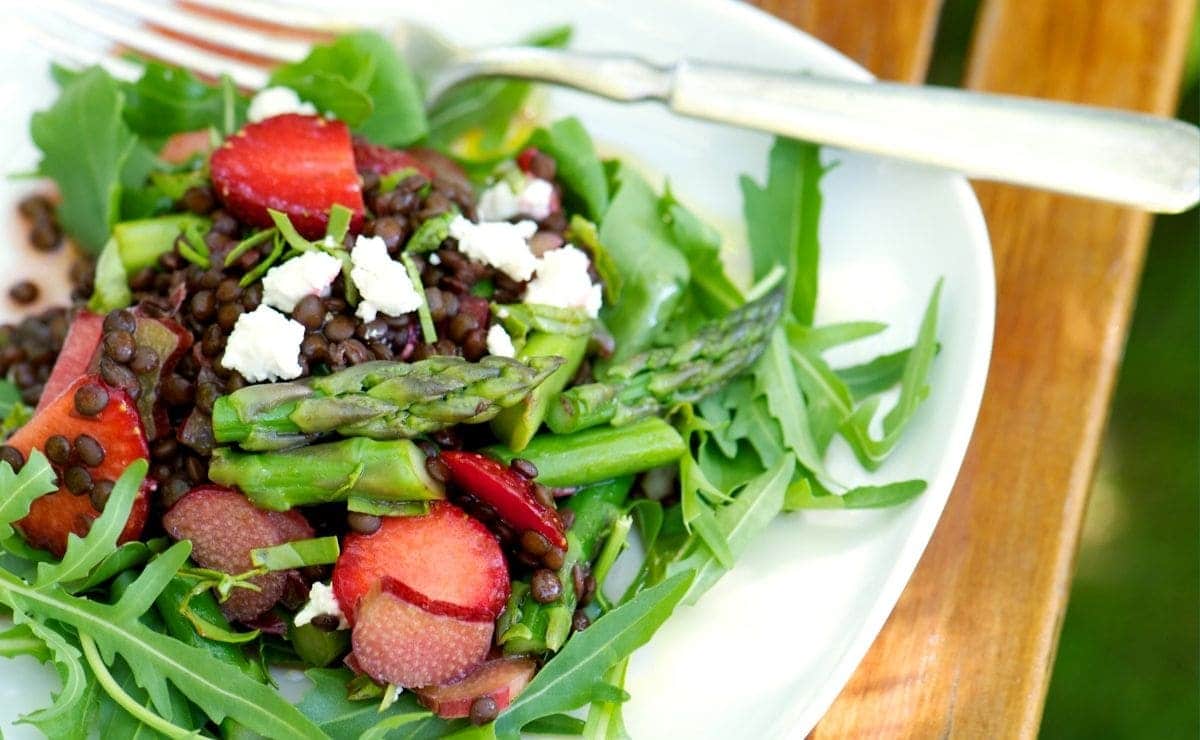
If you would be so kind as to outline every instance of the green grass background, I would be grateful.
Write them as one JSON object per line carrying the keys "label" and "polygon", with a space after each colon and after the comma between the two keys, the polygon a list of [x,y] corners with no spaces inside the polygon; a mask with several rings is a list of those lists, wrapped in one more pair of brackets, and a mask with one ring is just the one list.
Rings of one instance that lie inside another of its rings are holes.
{"label": "green grass background", "polygon": [[[1156,219],[1097,474],[1093,484],[1072,589],[1042,723],[1042,738],[1096,740],[1200,738],[1200,210]],[[979,0],[946,0],[929,81],[954,86],[961,80]],[[1179,117],[1192,122],[1200,121],[1200,11],[1193,34]]]}

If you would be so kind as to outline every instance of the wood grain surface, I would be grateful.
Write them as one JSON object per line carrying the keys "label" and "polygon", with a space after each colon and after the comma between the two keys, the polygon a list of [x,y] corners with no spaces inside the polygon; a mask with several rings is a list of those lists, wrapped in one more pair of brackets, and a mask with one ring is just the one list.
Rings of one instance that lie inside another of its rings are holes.
{"label": "wood grain surface", "polygon": [[[1151,219],[1149,215],[1094,202],[992,184],[977,185],[993,242],[998,284],[997,326],[989,381],[972,444],[948,506],[921,563],[876,643],[813,735],[818,738],[1036,737],[1070,585],[1079,531],[1136,290]],[[974,89],[1077,101],[1171,115],[1175,109],[1194,0],[983,0],[965,83]],[[842,50],[884,77],[919,80],[927,63],[937,2],[890,0],[778,0],[759,3]]]}

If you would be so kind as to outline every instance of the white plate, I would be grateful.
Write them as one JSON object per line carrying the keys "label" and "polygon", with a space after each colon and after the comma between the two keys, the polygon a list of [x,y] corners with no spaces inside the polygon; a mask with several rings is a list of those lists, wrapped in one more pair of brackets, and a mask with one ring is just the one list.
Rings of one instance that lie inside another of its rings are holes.
{"label": "white plate", "polygon": [[[942,348],[932,370],[932,392],[891,460],[875,476],[862,473],[842,443],[832,448],[830,467],[848,482],[925,478],[928,492],[908,506],[887,511],[810,513],[782,516],[696,608],[681,608],[655,640],[634,657],[628,683],[627,725],[635,738],[742,738],[803,737],[828,708],[881,628],[929,539],[955,479],[976,418],[989,361],[994,313],[994,277],[987,233],[976,200],[962,177],[842,151],[825,153],[840,164],[825,178],[819,322],[876,318],[892,325],[884,334],[835,358],[848,363],[909,344],[935,279],[945,276],[939,331]],[[712,0],[579,0],[549,4],[541,0],[508,0],[502,13],[481,12],[485,4],[461,0],[442,0],[399,9],[461,41],[477,44],[506,42],[534,29],[565,22],[575,26],[575,48],[628,51],[661,61],[687,56],[867,79],[867,72],[814,39],[746,5]],[[668,174],[677,194],[726,233],[733,251],[745,245],[736,176],[745,171],[762,180],[770,138],[766,136],[673,118],[654,104],[621,106],[557,90],[549,100],[552,115],[578,115],[605,149],[631,156],[652,171]],[[0,172],[27,170],[37,161],[26,132],[28,115],[54,97],[43,54],[12,38],[0,51]],[[9,725],[18,714],[40,705],[56,681],[26,659],[0,670],[0,727],[9,738],[29,736],[30,728]],[[0,253],[0,274],[11,281],[44,268],[32,266],[12,207],[0,211],[9,248]],[[28,184],[0,182],[0,202],[10,204]]]}

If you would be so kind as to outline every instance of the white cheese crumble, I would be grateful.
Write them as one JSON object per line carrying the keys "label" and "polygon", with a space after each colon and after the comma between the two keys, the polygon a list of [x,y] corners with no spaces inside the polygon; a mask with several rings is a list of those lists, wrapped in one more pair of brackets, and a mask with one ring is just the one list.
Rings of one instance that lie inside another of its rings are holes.
{"label": "white cheese crumble", "polygon": [[302,254],[270,269],[263,278],[263,302],[272,307],[284,312],[291,312],[301,299],[309,295],[325,296],[329,295],[329,286],[341,271],[341,262],[334,257],[323,252],[311,251]]}
{"label": "white cheese crumble", "polygon": [[514,224],[503,222],[474,223],[459,215],[450,224],[448,233],[459,242],[459,251],[472,260],[491,265],[517,281],[526,281],[532,276],[538,261],[529,247],[528,240],[537,230],[537,225],[532,221],[525,220]]}
{"label": "white cheese crumble", "polygon": [[349,624],[338,602],[331,586],[320,582],[314,582],[310,588],[309,599],[302,609],[295,615],[294,622],[296,626],[301,626],[311,623],[314,618],[323,615],[330,615],[338,618],[338,630],[349,629]]}
{"label": "white cheese crumble", "polygon": [[289,113],[306,114],[316,114],[317,110],[312,103],[301,100],[295,91],[286,87],[277,86],[266,88],[258,92],[252,99],[247,111],[247,117],[250,122],[258,122],[275,116]]}
{"label": "white cheese crumble", "polygon": [[388,254],[385,242],[379,237],[364,237],[359,235],[351,254],[352,268],[351,279],[360,293],[360,300],[355,314],[365,321],[373,321],[379,312],[389,316],[399,316],[416,310],[421,304],[422,300],[402,263],[391,259]]}
{"label": "white cheese crumble", "polygon": [[511,358],[515,357],[516,352],[511,337],[503,327],[498,324],[494,324],[489,329],[486,336],[486,345],[488,352],[492,355]]}
{"label": "white cheese crumble", "polygon": [[583,308],[589,316],[595,318],[598,314],[602,304],[601,285],[592,283],[588,273],[589,261],[586,253],[569,244],[557,249],[548,251],[538,262],[535,278],[528,284],[523,301],[530,304],[540,304],[566,308]]}
{"label": "white cheese crumble", "polygon": [[253,311],[242,314],[237,320],[227,342],[221,364],[226,368],[237,371],[252,383],[274,380],[289,380],[300,376],[302,372],[299,362],[300,347],[305,331],[302,325],[267,306],[261,305]]}
{"label": "white cheese crumble", "polygon": [[537,221],[541,221],[548,217],[552,211],[554,203],[554,187],[549,181],[534,177],[527,177],[522,184],[520,192],[516,192],[508,180],[504,178],[488,188],[481,194],[477,207],[477,213],[481,221],[506,221],[516,216],[525,216]]}

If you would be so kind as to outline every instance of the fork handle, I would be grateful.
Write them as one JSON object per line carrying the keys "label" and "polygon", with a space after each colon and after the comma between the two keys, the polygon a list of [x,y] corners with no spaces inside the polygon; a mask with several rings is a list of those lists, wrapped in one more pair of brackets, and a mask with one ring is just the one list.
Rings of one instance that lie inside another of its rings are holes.
{"label": "fork handle", "polygon": [[1105,200],[1157,212],[1180,212],[1200,202],[1200,129],[1180,121],[1124,111],[936,87],[852,81],[688,61],[661,68],[634,57],[527,48],[493,49],[473,53],[456,66],[452,83],[476,76],[510,76],[556,83],[619,100],[660,100],[678,114],[959,171],[973,178],[1005,182]]}

